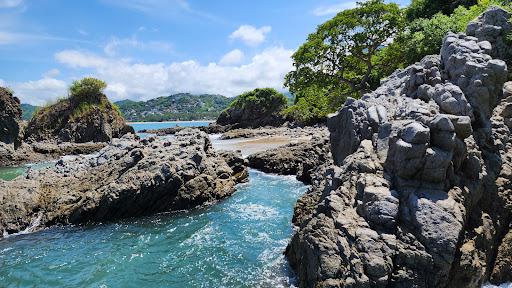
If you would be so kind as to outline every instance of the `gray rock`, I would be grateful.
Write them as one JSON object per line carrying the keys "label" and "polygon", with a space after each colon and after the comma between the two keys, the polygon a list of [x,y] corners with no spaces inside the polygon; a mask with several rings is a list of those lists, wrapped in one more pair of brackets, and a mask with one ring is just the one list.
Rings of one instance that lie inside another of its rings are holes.
{"label": "gray rock", "polygon": [[[444,39],[440,57],[430,56],[411,66],[395,72],[381,82],[381,87],[357,100],[350,100],[328,120],[334,165],[327,164],[316,171],[309,191],[297,202],[293,219],[297,229],[286,250],[288,260],[297,273],[300,287],[462,287],[477,288],[490,279],[496,283],[509,280],[510,232],[512,216],[512,128],[512,85],[506,83],[507,67],[504,61],[495,58],[504,51],[496,48],[504,31],[510,30],[507,12],[493,7],[468,26],[468,35],[449,33]],[[386,109],[385,122],[375,112],[380,105]]]}
{"label": "gray rock", "polygon": [[25,178],[19,177],[11,182],[0,181],[0,232],[11,233],[22,231],[32,224],[34,219],[38,219],[37,230],[58,223],[84,223],[92,221],[105,221],[128,217],[142,216],[165,211],[178,211],[208,204],[231,195],[235,189],[235,184],[247,180],[246,160],[242,159],[239,153],[228,152],[218,153],[213,150],[206,134],[197,130],[187,129],[176,134],[175,139],[169,140],[153,138],[141,141],[129,136],[118,139],[95,154],[63,158],[56,163],[55,167],[30,172]]}

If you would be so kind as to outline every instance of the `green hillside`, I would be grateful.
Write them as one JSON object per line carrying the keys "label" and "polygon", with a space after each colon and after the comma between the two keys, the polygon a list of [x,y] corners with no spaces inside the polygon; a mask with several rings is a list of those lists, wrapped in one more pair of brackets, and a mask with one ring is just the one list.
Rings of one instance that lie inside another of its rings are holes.
{"label": "green hillside", "polygon": [[134,122],[139,121],[163,121],[186,120],[205,120],[216,119],[222,110],[224,110],[230,103],[233,99],[220,95],[212,95],[208,94],[194,95],[187,93],[181,93],[168,96],[160,97],[146,101],[142,101],[122,100],[115,103],[120,109],[126,120]]}

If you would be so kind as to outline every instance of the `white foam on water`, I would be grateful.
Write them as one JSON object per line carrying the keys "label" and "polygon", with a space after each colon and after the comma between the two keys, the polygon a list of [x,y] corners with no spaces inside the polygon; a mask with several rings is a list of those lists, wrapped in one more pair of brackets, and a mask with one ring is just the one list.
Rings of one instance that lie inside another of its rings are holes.
{"label": "white foam on water", "polygon": [[508,283],[504,283],[499,285],[500,286],[493,285],[489,283],[483,285],[482,288],[512,288],[512,282]]}
{"label": "white foam on water", "polygon": [[258,204],[234,204],[233,207],[235,211],[229,213],[236,217],[237,216],[247,220],[263,220],[275,217],[277,217],[279,213],[276,209]]}
{"label": "white foam on water", "polygon": [[38,230],[42,216],[42,214],[38,214],[37,217],[33,218],[29,226],[23,230],[22,231],[10,234],[5,231],[3,231],[3,237],[6,238],[14,236],[27,234],[32,233]]}

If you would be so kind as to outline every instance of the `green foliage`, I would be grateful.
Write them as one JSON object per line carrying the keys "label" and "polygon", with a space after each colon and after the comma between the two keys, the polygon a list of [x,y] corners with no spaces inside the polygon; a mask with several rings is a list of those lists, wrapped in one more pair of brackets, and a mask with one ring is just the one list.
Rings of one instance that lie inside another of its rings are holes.
{"label": "green foliage", "polygon": [[329,96],[326,90],[312,86],[305,89],[303,89],[297,97],[294,105],[289,107],[283,111],[284,115],[289,119],[305,125],[315,124],[324,121],[329,113],[332,113],[338,108],[331,105],[332,101]]}
{"label": "green foliage", "polygon": [[407,7],[406,12],[407,19],[410,21],[421,18],[425,18],[428,19],[438,13],[441,13],[445,15],[451,15],[455,9],[460,6],[469,7],[477,4],[477,0],[412,0],[411,4]]}
{"label": "green foliage", "polygon": [[[401,54],[394,58],[400,61],[388,62],[393,63],[392,68],[398,68],[406,66],[421,60],[425,55],[438,54],[441,47],[444,36],[449,32],[463,32],[469,23],[493,5],[501,5],[505,2],[498,0],[480,0],[477,4],[467,8],[463,6],[456,8],[450,16],[440,13],[435,14],[431,19],[421,18],[417,19],[410,23],[404,33],[402,33],[384,50],[400,51]],[[384,53],[389,53],[389,51],[384,51]]]}
{"label": "green foliage", "polygon": [[69,89],[70,93],[70,97],[74,102],[79,103],[86,101],[91,102],[96,102],[100,99],[103,92],[107,85],[104,81],[91,77],[87,77],[80,80],[74,81]]}
{"label": "green foliage", "polygon": [[290,91],[297,95],[303,90],[311,86],[325,87],[331,94],[357,96],[370,87],[373,70],[378,63],[374,62],[374,57],[387,41],[401,31],[404,25],[404,19],[398,4],[385,4],[383,0],[370,0],[365,2],[358,3],[358,7],[340,12],[332,19],[319,26],[316,32],[309,35],[307,40],[292,57],[294,61],[295,70],[290,72],[286,76],[285,86],[289,87]]}
{"label": "green foliage", "polygon": [[257,88],[251,91],[247,92],[240,95],[233,100],[225,111],[231,108],[235,108],[242,109],[249,107],[256,107],[260,110],[273,110],[279,108],[286,107],[287,103],[287,97],[273,88]]}

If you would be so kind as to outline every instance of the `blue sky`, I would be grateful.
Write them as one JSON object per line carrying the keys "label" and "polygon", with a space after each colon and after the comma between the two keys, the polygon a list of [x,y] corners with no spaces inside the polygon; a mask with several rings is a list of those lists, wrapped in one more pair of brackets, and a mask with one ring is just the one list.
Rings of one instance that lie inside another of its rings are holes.
{"label": "blue sky", "polygon": [[[335,15],[337,11],[355,6],[355,2],[330,0],[264,0],[252,1],[218,0],[214,1],[174,0],[103,0],[78,1],[52,0],[0,0],[0,85],[11,87],[24,103],[43,104],[66,95],[66,89],[73,80],[92,75],[108,82],[107,94],[111,100],[129,99],[143,100],[179,92],[204,93],[217,93],[233,97],[244,91],[258,87],[273,87],[282,90],[283,75],[292,68],[291,54],[318,25]],[[410,0],[399,0],[399,4],[406,5]]]}

